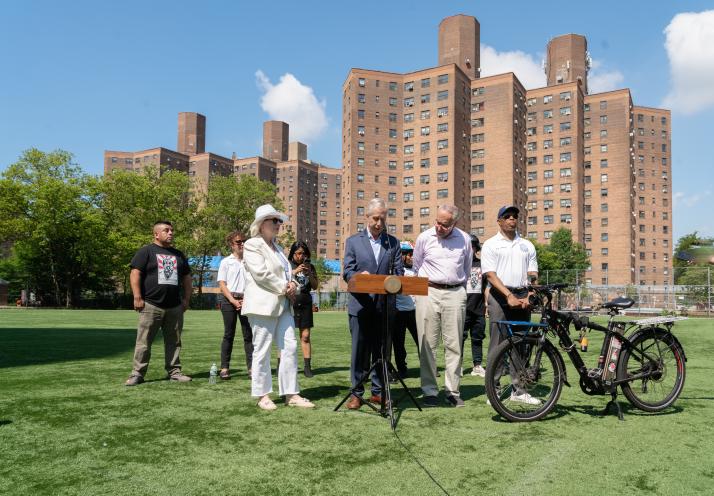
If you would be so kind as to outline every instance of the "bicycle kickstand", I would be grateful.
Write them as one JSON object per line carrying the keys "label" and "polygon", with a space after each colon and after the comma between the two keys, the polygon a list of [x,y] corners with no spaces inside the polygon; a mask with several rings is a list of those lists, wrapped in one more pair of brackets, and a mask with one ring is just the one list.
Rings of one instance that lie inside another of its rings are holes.
{"label": "bicycle kickstand", "polygon": [[612,389],[611,394],[612,398],[606,405],[605,409],[603,410],[602,415],[607,415],[609,412],[611,404],[614,406],[619,420],[624,422],[624,416],[621,407],[617,401],[617,391]]}

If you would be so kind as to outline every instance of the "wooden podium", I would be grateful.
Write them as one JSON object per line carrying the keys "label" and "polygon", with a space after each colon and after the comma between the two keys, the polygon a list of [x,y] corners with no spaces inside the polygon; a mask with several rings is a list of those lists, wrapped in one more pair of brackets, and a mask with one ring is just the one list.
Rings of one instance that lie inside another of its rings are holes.
{"label": "wooden podium", "polygon": [[[392,345],[390,323],[390,312],[395,311],[397,307],[392,303],[395,295],[428,295],[428,279],[421,277],[396,276],[392,275],[355,274],[348,283],[348,292],[353,293],[360,293],[384,295],[385,300],[383,304],[385,309],[382,313],[382,331],[380,337],[380,356],[365,373],[358,383],[362,384],[367,381],[373,371],[381,375],[383,386],[380,409],[378,410],[369,402],[363,402],[375,411],[378,411],[381,415],[389,418],[392,430],[396,429],[396,421],[393,411],[390,383],[390,374],[397,378],[402,387],[417,408],[421,411],[420,406],[398,373],[391,361],[391,351]],[[356,388],[352,388],[347,395],[333,410],[337,411],[354,393]]]}

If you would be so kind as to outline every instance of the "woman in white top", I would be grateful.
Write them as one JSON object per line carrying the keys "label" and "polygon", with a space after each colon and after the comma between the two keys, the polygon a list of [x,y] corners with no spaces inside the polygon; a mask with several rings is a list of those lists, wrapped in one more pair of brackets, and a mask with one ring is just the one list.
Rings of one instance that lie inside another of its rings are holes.
{"label": "woman in white top", "polygon": [[255,219],[250,228],[251,238],[244,245],[244,265],[248,272],[242,309],[242,313],[247,316],[252,326],[254,351],[253,355],[251,395],[259,398],[258,405],[263,410],[273,410],[277,408],[269,396],[272,391],[272,377],[270,365],[270,353],[272,341],[276,341],[281,359],[278,368],[279,395],[286,396],[286,405],[291,406],[311,408],[315,405],[299,395],[299,388],[297,378],[297,347],[291,301],[295,296],[297,285],[292,279],[290,265],[276,239],[281,224],[287,220],[287,215],[277,211],[272,205],[262,205],[256,210]]}
{"label": "woman in white top", "polygon": [[249,376],[252,363],[253,348],[251,327],[247,318],[242,313],[242,309],[245,287],[246,272],[243,263],[243,253],[246,236],[238,231],[233,231],[225,239],[231,250],[231,254],[222,259],[219,267],[217,279],[222,296],[220,307],[224,324],[224,333],[221,345],[221,365],[220,376],[222,380],[230,380],[230,364],[237,322],[240,322],[243,338],[247,369]]}

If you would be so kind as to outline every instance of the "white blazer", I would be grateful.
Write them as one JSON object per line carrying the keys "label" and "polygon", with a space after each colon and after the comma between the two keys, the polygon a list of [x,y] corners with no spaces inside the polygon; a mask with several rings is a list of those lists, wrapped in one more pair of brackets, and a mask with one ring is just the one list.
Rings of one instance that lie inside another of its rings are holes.
{"label": "white blazer", "polygon": [[[275,251],[259,236],[248,239],[244,245],[244,266],[247,273],[243,304],[241,311],[243,315],[256,315],[272,317],[279,317],[287,306],[293,312],[291,304],[285,305],[286,299],[285,291],[287,282],[284,266]],[[278,249],[283,249],[278,245]]]}

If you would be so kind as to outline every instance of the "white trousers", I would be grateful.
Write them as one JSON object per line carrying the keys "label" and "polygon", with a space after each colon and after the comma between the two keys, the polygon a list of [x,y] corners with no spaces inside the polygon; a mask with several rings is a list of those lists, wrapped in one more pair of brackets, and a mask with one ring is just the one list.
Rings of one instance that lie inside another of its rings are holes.
{"label": "white trousers", "polygon": [[271,344],[275,339],[280,355],[280,364],[278,370],[278,377],[279,395],[297,394],[299,390],[297,375],[297,344],[294,327],[294,319],[287,305],[280,317],[272,317],[253,315],[247,315],[252,328],[254,346],[252,368],[251,393],[252,397],[261,397],[272,392],[271,353]]}

